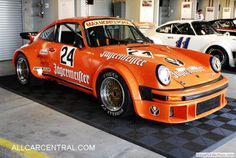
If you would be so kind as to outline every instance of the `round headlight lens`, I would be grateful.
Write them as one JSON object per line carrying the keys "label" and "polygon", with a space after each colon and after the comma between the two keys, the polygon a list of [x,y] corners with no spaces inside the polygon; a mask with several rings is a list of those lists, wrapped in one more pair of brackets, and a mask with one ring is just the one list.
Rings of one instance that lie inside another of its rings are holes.
{"label": "round headlight lens", "polygon": [[159,65],[157,68],[156,73],[158,80],[161,84],[166,86],[166,85],[170,84],[171,80],[170,70],[165,66],[163,65]]}
{"label": "round headlight lens", "polygon": [[221,70],[221,66],[222,68],[220,60],[216,57],[213,56],[213,58],[212,56],[210,61],[212,69],[216,72],[220,72]]}

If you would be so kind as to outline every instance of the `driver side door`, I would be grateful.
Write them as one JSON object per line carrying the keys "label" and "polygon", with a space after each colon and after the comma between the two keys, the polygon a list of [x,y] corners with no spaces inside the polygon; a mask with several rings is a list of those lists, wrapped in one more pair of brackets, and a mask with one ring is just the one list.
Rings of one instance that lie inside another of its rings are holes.
{"label": "driver side door", "polygon": [[91,88],[90,69],[89,70],[91,54],[87,53],[85,46],[84,48],[84,46],[80,25],[79,23],[62,23],[57,25],[57,27],[55,35],[55,43],[49,46],[51,48],[50,55],[51,71],[52,69],[50,76],[58,80],[60,83],[60,81],[71,86],[75,86],[83,89],[90,90]]}

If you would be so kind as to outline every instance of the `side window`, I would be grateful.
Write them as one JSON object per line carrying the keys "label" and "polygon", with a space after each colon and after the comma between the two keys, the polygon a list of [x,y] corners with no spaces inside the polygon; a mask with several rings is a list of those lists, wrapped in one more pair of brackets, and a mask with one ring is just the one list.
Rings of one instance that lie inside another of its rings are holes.
{"label": "side window", "polygon": [[185,23],[177,26],[176,25],[174,30],[173,28],[173,33],[178,34],[190,35],[194,35],[194,33],[190,25],[191,24]]}
{"label": "side window", "polygon": [[44,40],[49,41],[54,41],[55,37],[55,32],[54,34],[55,26],[53,26],[49,28],[42,32],[39,37]]}
{"label": "side window", "polygon": [[156,32],[163,33],[171,33],[171,24],[167,25],[161,27],[156,30]]}
{"label": "side window", "polygon": [[57,42],[70,45],[74,45],[78,43],[83,43],[82,36],[81,37],[81,32],[80,25],[76,23],[63,23],[58,26],[57,33]]}

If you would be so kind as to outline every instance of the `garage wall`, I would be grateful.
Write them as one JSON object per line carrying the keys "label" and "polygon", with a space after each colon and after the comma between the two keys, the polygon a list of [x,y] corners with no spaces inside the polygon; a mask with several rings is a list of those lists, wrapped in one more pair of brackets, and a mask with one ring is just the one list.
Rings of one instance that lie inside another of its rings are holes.
{"label": "garage wall", "polygon": [[125,18],[131,20],[136,21],[140,21],[140,5],[141,1],[139,0],[126,0],[126,8],[125,10],[126,14]]}
{"label": "garage wall", "polygon": [[169,16],[170,14],[169,20],[174,20],[181,19],[181,8],[182,0],[170,0],[170,12]]}
{"label": "garage wall", "polygon": [[[170,1],[169,5],[166,0],[160,0],[154,0],[154,22],[157,24],[161,24],[167,21],[176,20],[180,20],[181,18],[181,3],[187,0],[170,0]],[[141,0],[126,0],[126,18],[135,21],[139,21],[140,19],[140,6]],[[192,18],[194,18],[196,13],[196,8],[197,0],[188,0],[191,1],[193,3]],[[160,3],[161,4],[161,1],[163,5],[164,3],[164,7],[160,8],[159,7]],[[162,17],[162,20],[160,20],[160,16],[162,16],[164,15],[166,16]],[[207,0],[203,0],[205,1]]]}
{"label": "garage wall", "polygon": [[24,0],[22,1],[23,5],[22,11],[23,17],[23,23],[24,25],[23,30],[26,32],[32,32],[30,31],[36,32],[43,28],[46,25],[54,21],[54,20],[58,19],[58,0],[44,0],[44,4],[48,5],[47,6],[46,8],[44,5],[43,10],[44,14],[43,17],[39,17],[40,9],[39,5],[41,0]]}
{"label": "garage wall", "polygon": [[203,0],[198,0],[197,3],[198,1],[198,6],[197,10],[200,9],[202,9],[202,12],[205,18],[206,12],[206,7],[208,7],[209,1]]}
{"label": "garage wall", "polygon": [[19,39],[19,33],[22,32],[22,17],[21,19],[22,13],[22,5],[21,0],[0,0],[0,61],[4,60],[8,60],[12,58],[12,55],[15,50],[20,46],[22,45],[22,41],[20,37]]}
{"label": "garage wall", "polygon": [[[220,9],[220,13],[219,17],[222,18],[223,16],[223,8],[226,7],[226,0],[220,0],[220,7],[221,5]],[[235,0],[230,0],[230,5],[229,5],[231,9],[231,18],[234,18],[234,4]]]}
{"label": "garage wall", "polygon": [[76,0],[76,14],[78,17],[95,16],[112,16],[112,0],[94,0],[94,4],[92,5],[88,5],[86,4],[86,0]]}
{"label": "garage wall", "polygon": [[112,14],[112,0],[94,0],[94,5],[89,5],[89,15],[92,16],[111,16]]}

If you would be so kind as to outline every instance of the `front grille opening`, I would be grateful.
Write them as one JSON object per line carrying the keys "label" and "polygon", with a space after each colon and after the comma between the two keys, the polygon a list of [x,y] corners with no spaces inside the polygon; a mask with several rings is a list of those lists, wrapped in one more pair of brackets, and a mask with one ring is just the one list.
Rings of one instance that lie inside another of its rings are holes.
{"label": "front grille opening", "polygon": [[216,97],[206,101],[201,102],[197,104],[197,115],[201,114],[210,110],[211,110],[220,106],[220,103],[221,97],[219,96]]}

